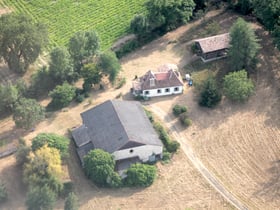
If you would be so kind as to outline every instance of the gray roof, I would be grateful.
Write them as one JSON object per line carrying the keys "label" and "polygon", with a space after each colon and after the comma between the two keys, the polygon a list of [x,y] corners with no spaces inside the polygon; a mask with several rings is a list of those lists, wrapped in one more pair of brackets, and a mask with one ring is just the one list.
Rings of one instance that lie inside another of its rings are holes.
{"label": "gray roof", "polygon": [[200,47],[201,47],[202,53],[206,53],[215,51],[229,48],[230,37],[229,33],[224,33],[226,34],[222,34],[214,36],[204,38],[195,40],[195,42],[199,43]]}
{"label": "gray roof", "polygon": [[75,128],[73,137],[77,145],[83,145],[87,143],[89,138],[94,146],[94,148],[102,149],[110,153],[112,153],[118,150],[128,148],[144,145],[157,145],[162,146],[162,144],[153,128],[140,103],[135,101],[130,101],[110,100],[82,113],[81,116],[83,120],[83,124],[76,132]]}

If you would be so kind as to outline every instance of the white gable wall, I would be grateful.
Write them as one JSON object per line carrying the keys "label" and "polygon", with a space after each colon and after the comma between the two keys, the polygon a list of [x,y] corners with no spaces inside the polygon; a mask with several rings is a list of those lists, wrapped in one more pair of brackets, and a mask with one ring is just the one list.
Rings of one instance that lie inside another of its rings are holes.
{"label": "white gable wall", "polygon": [[[142,96],[152,97],[159,96],[163,96],[175,94],[179,94],[183,93],[183,86],[177,86],[173,87],[161,88],[146,90],[143,90]],[[168,89],[169,91],[166,90]]]}
{"label": "white gable wall", "polygon": [[144,162],[148,161],[150,156],[154,154],[155,155],[161,155],[162,157],[163,148],[162,146],[152,145],[142,145],[144,146],[140,146],[116,151],[113,153],[112,154],[114,158],[115,161],[119,160],[136,157],[138,156],[141,161]]}

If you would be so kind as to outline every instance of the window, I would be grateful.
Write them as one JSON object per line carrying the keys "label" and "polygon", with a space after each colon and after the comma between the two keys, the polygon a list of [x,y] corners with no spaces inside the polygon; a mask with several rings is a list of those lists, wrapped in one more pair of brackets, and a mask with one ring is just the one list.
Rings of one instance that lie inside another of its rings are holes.
{"label": "window", "polygon": [[145,95],[149,95],[149,91],[145,91],[144,93]]}
{"label": "window", "polygon": [[128,152],[133,153],[133,149],[129,149],[131,150]]}
{"label": "window", "polygon": [[170,92],[170,90],[171,89],[167,88],[166,87],[165,92]]}
{"label": "window", "polygon": [[179,91],[179,89],[180,88],[176,87],[175,86],[174,91],[178,92],[176,91]]}
{"label": "window", "polygon": [[158,88],[157,93],[161,93],[161,89],[159,89]]}

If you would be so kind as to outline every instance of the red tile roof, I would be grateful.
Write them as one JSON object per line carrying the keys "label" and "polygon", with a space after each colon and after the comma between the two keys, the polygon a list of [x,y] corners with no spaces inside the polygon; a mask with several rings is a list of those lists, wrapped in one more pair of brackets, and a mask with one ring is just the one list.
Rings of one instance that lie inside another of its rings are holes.
{"label": "red tile roof", "polygon": [[[181,79],[180,74],[177,70],[177,66],[175,65],[165,65],[161,67],[160,67],[158,72],[148,71],[144,76],[140,77],[138,82],[134,83],[134,89],[141,90],[145,90],[161,88],[174,87],[179,86],[183,86],[183,83]],[[152,81],[150,80],[154,80],[154,82]]]}
{"label": "red tile roof", "polygon": [[229,33],[224,33],[226,34],[222,34],[214,36],[204,38],[195,40],[195,42],[199,44],[202,50],[202,54],[203,53],[211,52],[223,49],[229,48],[229,45],[230,37]]}

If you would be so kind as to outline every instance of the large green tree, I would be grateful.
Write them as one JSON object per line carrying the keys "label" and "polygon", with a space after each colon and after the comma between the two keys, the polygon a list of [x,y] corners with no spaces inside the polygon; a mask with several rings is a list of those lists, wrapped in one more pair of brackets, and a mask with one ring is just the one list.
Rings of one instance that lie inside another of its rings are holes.
{"label": "large green tree", "polygon": [[121,69],[121,66],[117,57],[115,53],[111,51],[107,51],[99,55],[98,59],[97,64],[98,69],[104,73],[109,75],[109,80],[112,82],[114,82],[118,74]]}
{"label": "large green tree", "polygon": [[254,85],[252,81],[247,77],[247,73],[245,70],[243,70],[239,71],[230,73],[224,77],[224,92],[225,96],[234,101],[243,102],[248,99],[249,96],[252,95],[252,94],[254,90]]}
{"label": "large green tree", "polygon": [[17,102],[13,111],[13,119],[17,127],[21,128],[28,129],[34,126],[45,117],[45,109],[35,100],[34,99],[20,98],[18,102]]}
{"label": "large green tree", "polygon": [[231,28],[230,31],[230,46],[229,50],[230,62],[232,70],[250,69],[253,67],[256,62],[256,58],[258,50],[260,47],[258,43],[258,40],[254,32],[254,31],[248,23],[241,18],[238,18],[238,19]]}
{"label": "large green tree", "polygon": [[49,95],[52,99],[52,100],[48,105],[48,107],[54,109],[59,109],[68,106],[71,102],[75,96],[75,92],[76,88],[73,86],[65,82],[63,85],[58,85],[54,90],[49,93]]}
{"label": "large green tree", "polygon": [[74,36],[70,38],[68,45],[68,49],[72,59],[73,58],[75,71],[78,72],[80,71],[83,65],[83,63],[91,57],[97,54],[99,50],[100,46],[100,42],[99,37],[95,31],[94,30],[90,30],[88,31],[78,32],[73,35]]}
{"label": "large green tree", "polygon": [[102,73],[97,67],[94,63],[90,63],[85,65],[84,65],[82,69],[81,74],[84,79],[84,83],[86,83],[90,85],[95,84],[101,83],[100,82],[102,77]]}
{"label": "large green tree", "polygon": [[89,152],[84,158],[84,167],[86,175],[96,184],[99,186],[111,186],[115,187],[119,186],[121,181],[119,177],[114,170],[115,166],[115,162],[113,159],[112,155],[100,149],[94,149]]}
{"label": "large green tree", "polygon": [[68,82],[72,82],[75,78],[74,70],[72,62],[72,60],[69,53],[65,47],[57,47],[52,50],[50,54],[50,58],[49,73],[50,75],[56,83],[57,84],[61,84],[66,81]]}
{"label": "large green tree", "polygon": [[37,58],[42,50],[43,47],[47,45],[48,41],[48,35],[46,27],[42,24],[38,23],[34,23],[30,18],[23,14],[9,13],[11,14],[2,15],[0,18],[0,55],[8,65],[11,70],[21,73],[24,73],[28,69],[29,65],[33,63]]}
{"label": "large green tree", "polygon": [[155,29],[159,29],[165,32],[173,29],[189,21],[193,13],[194,7],[195,9],[195,4],[193,0],[167,0],[169,1],[163,0],[149,0],[146,5],[147,5],[148,15],[147,15],[149,23],[150,26],[152,30]]}

